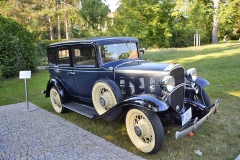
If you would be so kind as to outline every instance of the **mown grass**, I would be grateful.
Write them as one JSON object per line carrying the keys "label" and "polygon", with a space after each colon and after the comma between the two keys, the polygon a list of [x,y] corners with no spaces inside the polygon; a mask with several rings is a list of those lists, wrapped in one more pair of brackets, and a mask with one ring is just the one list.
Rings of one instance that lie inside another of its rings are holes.
{"label": "mown grass", "polygon": [[[60,116],[101,137],[114,143],[119,146],[128,150],[147,159],[212,159],[235,159],[240,152],[240,120],[239,116],[240,110],[240,88],[239,84],[240,66],[239,62],[240,50],[240,43],[222,43],[220,44],[202,46],[199,51],[196,51],[194,47],[178,49],[161,49],[148,51],[144,54],[143,59],[148,59],[152,61],[172,63],[172,62],[176,62],[184,66],[186,69],[194,67],[198,69],[198,75],[203,78],[205,78],[209,81],[211,85],[205,88],[212,100],[213,103],[216,98],[221,98],[219,109],[219,113],[206,122],[197,132],[197,133],[193,138],[185,137],[176,141],[173,134],[181,127],[175,126],[164,126],[165,132],[165,139],[164,146],[161,151],[153,155],[144,154],[134,147],[130,141],[126,132],[124,118],[116,122],[106,122],[102,120],[92,120],[76,113],[70,111],[65,114],[57,114]],[[45,98],[41,91],[45,89],[47,82],[49,78],[47,70],[32,75],[32,79],[28,80],[29,101],[51,112],[55,113],[48,98]],[[17,78],[13,79],[9,79],[0,84],[0,105],[4,105],[21,102],[25,102],[24,81]],[[193,150],[200,150],[203,154],[202,158],[195,154]]]}

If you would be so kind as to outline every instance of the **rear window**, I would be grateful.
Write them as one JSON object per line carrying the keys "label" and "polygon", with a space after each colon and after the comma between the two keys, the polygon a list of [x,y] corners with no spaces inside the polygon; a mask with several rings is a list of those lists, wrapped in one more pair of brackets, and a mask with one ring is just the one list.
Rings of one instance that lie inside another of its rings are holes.
{"label": "rear window", "polygon": [[65,49],[58,49],[58,64],[61,65],[70,65],[69,53],[69,49],[67,48]]}
{"label": "rear window", "polygon": [[52,65],[56,65],[56,57],[55,50],[54,49],[50,49],[48,50],[49,60],[49,65],[54,66]]}

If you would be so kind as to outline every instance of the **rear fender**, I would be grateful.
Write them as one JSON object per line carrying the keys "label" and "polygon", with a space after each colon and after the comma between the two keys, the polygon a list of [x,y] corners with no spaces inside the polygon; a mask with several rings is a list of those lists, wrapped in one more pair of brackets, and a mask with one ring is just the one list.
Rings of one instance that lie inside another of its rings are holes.
{"label": "rear fender", "polygon": [[59,82],[55,79],[50,79],[48,82],[46,92],[46,97],[50,97],[50,91],[53,86],[55,86],[57,89],[60,95],[62,100],[66,99],[68,96],[67,92],[61,83]]}

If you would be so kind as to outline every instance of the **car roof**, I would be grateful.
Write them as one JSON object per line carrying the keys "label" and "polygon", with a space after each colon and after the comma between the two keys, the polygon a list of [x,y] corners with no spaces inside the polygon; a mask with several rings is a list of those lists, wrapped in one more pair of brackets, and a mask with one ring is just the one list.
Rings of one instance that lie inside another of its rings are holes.
{"label": "car roof", "polygon": [[49,47],[61,46],[63,45],[78,44],[94,43],[103,44],[113,43],[130,42],[138,42],[138,39],[133,37],[93,37],[93,38],[77,39],[73,39],[65,41],[58,42],[50,44]]}

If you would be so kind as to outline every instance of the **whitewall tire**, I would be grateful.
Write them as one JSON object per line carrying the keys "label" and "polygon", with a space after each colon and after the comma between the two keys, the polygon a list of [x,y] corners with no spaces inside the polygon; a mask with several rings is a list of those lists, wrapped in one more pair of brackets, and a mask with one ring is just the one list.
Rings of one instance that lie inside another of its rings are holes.
{"label": "whitewall tire", "polygon": [[54,109],[57,113],[62,113],[66,111],[66,110],[62,105],[62,103],[61,98],[57,89],[55,88],[57,87],[52,87],[50,91],[50,98],[52,105]]}
{"label": "whitewall tire", "polygon": [[164,140],[164,132],[162,124],[159,118],[156,113],[147,110],[142,108],[132,108],[127,112],[126,119],[126,126],[129,137],[132,142],[135,146],[137,148],[143,152],[152,154],[158,152],[161,148],[163,144]]}
{"label": "whitewall tire", "polygon": [[100,79],[102,80],[98,80],[94,85],[92,91],[92,100],[95,108],[98,114],[101,115],[103,114],[113,107],[121,101],[123,100],[123,97],[119,88],[112,80],[108,79]]}

